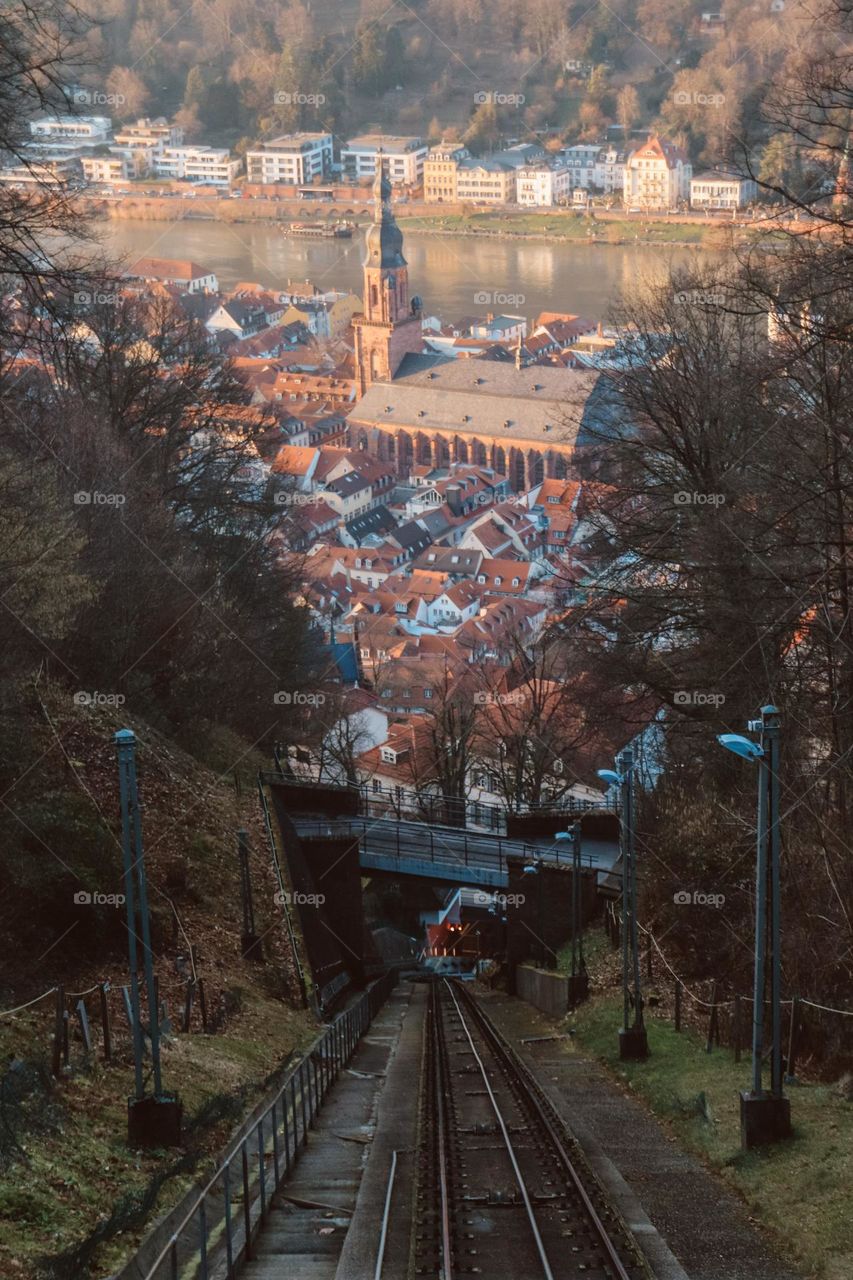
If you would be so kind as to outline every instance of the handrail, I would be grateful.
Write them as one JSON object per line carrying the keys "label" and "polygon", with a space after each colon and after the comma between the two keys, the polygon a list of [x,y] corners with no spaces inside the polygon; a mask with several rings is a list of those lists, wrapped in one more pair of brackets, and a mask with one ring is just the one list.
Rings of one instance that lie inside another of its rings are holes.
{"label": "handrail", "polygon": [[[243,1135],[232,1139],[220,1164],[196,1196],[152,1264],[142,1274],[142,1280],[177,1280],[190,1262],[198,1261],[202,1278],[213,1272],[209,1252],[214,1237],[226,1263],[227,1280],[235,1280],[239,1263],[252,1257],[254,1234],[268,1212],[271,1199],[289,1174],[301,1144],[306,1143],[308,1132],[330,1088],[354,1052],[362,1036],[395,983],[393,969],[374,982],[354,1005],[337,1016],[312,1048],[287,1075],[277,1093]],[[231,1182],[232,1164],[237,1161],[237,1181],[242,1183],[242,1225],[238,1228],[232,1209]],[[196,1239],[187,1240],[197,1227]],[[271,1157],[274,1168],[267,1169]],[[209,1215],[211,1206],[218,1212]]]}

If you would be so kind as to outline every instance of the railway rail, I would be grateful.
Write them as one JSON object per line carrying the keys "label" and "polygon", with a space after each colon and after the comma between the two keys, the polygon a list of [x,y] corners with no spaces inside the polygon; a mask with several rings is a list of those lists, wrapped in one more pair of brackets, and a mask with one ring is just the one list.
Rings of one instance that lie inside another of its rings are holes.
{"label": "railway rail", "polygon": [[441,979],[431,985],[425,1028],[414,1238],[415,1274],[440,1280],[476,1275],[495,1280],[640,1280],[649,1274],[640,1252],[534,1077],[492,1023],[472,994],[456,981]]}

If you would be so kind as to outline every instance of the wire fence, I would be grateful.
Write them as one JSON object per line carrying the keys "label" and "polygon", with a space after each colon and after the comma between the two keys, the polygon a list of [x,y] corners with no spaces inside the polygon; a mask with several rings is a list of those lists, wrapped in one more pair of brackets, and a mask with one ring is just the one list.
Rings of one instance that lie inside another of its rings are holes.
{"label": "wire fence", "polygon": [[[71,1067],[75,1049],[80,1048],[83,1063],[89,1062],[99,1051],[104,1062],[109,1063],[132,1049],[132,1019],[129,987],[115,987],[106,979],[80,991],[67,991],[62,984],[54,985],[33,998],[0,1012],[0,1026],[52,999],[52,1030],[44,1029],[49,1038],[53,1075],[58,1076]],[[227,990],[207,990],[203,978],[188,977],[179,992],[180,1007],[170,1016],[166,1001],[157,994],[161,1024],[168,1029],[167,1034],[199,1032],[213,1034],[223,1030],[233,1003]],[[145,1020],[144,991],[140,1016]]]}
{"label": "wire fence", "polygon": [[[647,983],[654,981],[655,955],[673,982],[673,1020],[676,1030],[680,1031],[684,1017],[684,1000],[688,1001],[699,1011],[707,1011],[706,1046],[708,1052],[725,1042],[734,1052],[736,1062],[741,1058],[748,1026],[752,1020],[753,993],[734,993],[723,999],[718,994],[721,984],[719,979],[706,979],[711,988],[709,999],[699,994],[675,969],[652,931],[638,921],[639,932],[645,939],[645,967]],[[782,1000],[781,1004],[790,1011],[787,1042],[786,1076],[793,1077],[797,1059],[807,1047],[813,1049],[818,1047],[815,1027],[807,1027],[803,1015],[805,1009],[844,1019],[853,1018],[853,1010],[835,1007],[814,999],[795,994]],[[612,902],[605,907],[604,928],[611,943],[615,948],[620,944],[623,915]],[[765,1006],[770,1006],[770,999],[764,999]],[[842,1041],[845,1032],[840,1030]]]}

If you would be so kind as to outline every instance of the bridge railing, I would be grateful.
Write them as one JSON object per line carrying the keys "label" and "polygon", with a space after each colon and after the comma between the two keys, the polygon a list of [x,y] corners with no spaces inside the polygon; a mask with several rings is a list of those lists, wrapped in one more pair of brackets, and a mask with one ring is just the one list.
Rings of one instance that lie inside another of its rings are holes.
{"label": "bridge railing", "polygon": [[[262,771],[263,781],[328,791],[340,790],[343,794],[357,796],[360,813],[368,818],[392,815],[401,821],[413,821],[465,829],[483,828],[490,833],[507,835],[507,809],[502,806],[465,798],[446,797],[426,791],[419,794],[407,789],[371,784],[341,784],[289,775],[285,772]],[[560,801],[541,807],[544,812],[564,814],[567,820],[600,808],[600,802],[566,796]]]}
{"label": "bridge railing", "polygon": [[176,1280],[189,1274],[200,1280],[210,1280],[215,1275],[234,1280],[239,1266],[253,1258],[255,1239],[271,1208],[272,1197],[288,1177],[329,1090],[351,1058],[361,1038],[394,985],[395,975],[391,970],[368,988],[356,1003],[337,1016],[306,1057],[289,1074],[273,1099],[232,1145],[225,1159],[200,1191],[147,1271],[135,1259],[132,1274],[146,1280]]}
{"label": "bridge railing", "polygon": [[[415,823],[396,821],[386,817],[375,820],[350,818],[298,821],[297,828],[301,837],[318,838],[350,835],[358,838],[365,851],[392,859],[400,864],[413,860],[427,861],[434,866],[491,870],[503,874],[508,874],[508,858],[523,858],[533,864],[544,861],[567,867],[572,866],[572,851],[565,845],[555,843],[551,846],[534,845],[503,836],[476,833],[460,828],[431,825],[426,828]],[[581,867],[591,870],[595,865],[591,856],[581,854]]]}

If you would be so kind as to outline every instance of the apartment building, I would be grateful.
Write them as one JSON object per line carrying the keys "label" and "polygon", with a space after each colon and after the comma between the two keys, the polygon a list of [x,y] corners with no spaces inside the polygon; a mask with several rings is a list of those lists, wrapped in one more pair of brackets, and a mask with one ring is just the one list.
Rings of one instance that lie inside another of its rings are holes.
{"label": "apartment building", "polygon": [[369,134],[353,138],[341,150],[340,157],[344,180],[353,184],[376,176],[377,156],[381,152],[385,171],[392,185],[405,186],[420,186],[423,180],[424,163],[429,151],[427,143],[421,137],[405,137],[376,134]]}
{"label": "apartment building", "polygon": [[631,151],[625,163],[623,196],[626,207],[652,211],[673,210],[689,199],[692,168],[685,153],[676,145],[653,135],[643,144]]}
{"label": "apartment building", "polygon": [[308,185],[317,177],[323,178],[329,173],[333,160],[333,142],[331,133],[313,132],[296,132],[262,143],[246,153],[247,179],[250,183],[265,184]]}
{"label": "apartment building", "polygon": [[457,176],[459,165],[470,158],[470,153],[467,148],[459,144],[443,142],[431,148],[424,160],[423,173],[423,181],[424,201],[430,203],[451,203],[457,201]]}
{"label": "apartment building", "polygon": [[757,185],[755,181],[737,174],[721,171],[705,171],[690,179],[690,208],[709,209],[739,209],[757,199]]}
{"label": "apartment building", "polygon": [[167,122],[163,116],[153,119],[145,117],[138,120],[133,124],[126,125],[114,135],[115,145],[131,148],[151,146],[159,150],[169,147],[181,147],[184,143],[184,129],[179,125]]}
{"label": "apartment building", "polygon": [[502,204],[512,201],[515,196],[516,170],[497,160],[486,159],[472,160],[461,163],[456,176],[458,201],[463,202]]}
{"label": "apartment building", "polygon": [[604,146],[599,151],[593,164],[592,184],[598,190],[609,194],[616,192],[623,194],[626,157],[625,152],[611,146]]}
{"label": "apartment building", "polygon": [[152,156],[152,171],[159,177],[226,187],[230,185],[231,180],[239,174],[242,168],[242,163],[239,158],[232,158],[228,148],[217,148],[201,145],[189,146],[167,147]]}
{"label": "apartment building", "polygon": [[600,144],[588,144],[584,143],[565,148],[560,154],[560,161],[565,165],[569,172],[569,182],[571,188],[589,188],[594,184],[595,164],[601,148]]}
{"label": "apartment building", "polygon": [[112,121],[107,117],[47,116],[29,123],[30,138],[21,146],[21,160],[0,170],[0,182],[63,184],[83,178],[82,160],[99,150],[103,150],[111,139]]}
{"label": "apartment building", "polygon": [[528,207],[549,207],[565,203],[571,189],[569,169],[563,164],[551,165],[542,163],[534,165],[521,167],[516,170],[516,199],[518,204]]}

